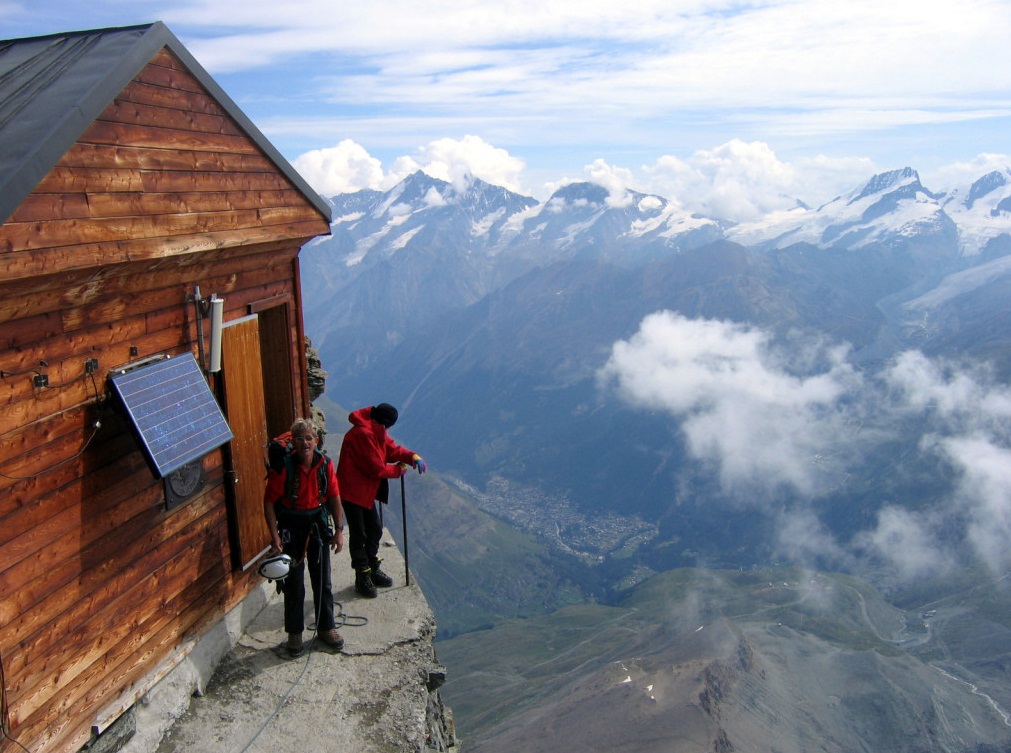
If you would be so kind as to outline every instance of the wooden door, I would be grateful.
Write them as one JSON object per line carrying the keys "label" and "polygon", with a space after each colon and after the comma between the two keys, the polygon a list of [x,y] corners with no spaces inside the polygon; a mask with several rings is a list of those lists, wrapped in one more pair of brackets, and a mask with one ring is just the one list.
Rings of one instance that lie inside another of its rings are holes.
{"label": "wooden door", "polygon": [[260,337],[257,317],[253,315],[227,323],[222,329],[222,371],[225,411],[235,438],[230,442],[229,473],[225,483],[230,490],[232,532],[237,546],[238,562],[245,570],[271,545],[263,511],[263,495],[265,479],[265,449],[268,439],[265,414],[264,388],[261,365]]}
{"label": "wooden door", "polygon": [[262,364],[263,382],[270,385],[270,390],[265,396],[265,407],[268,433],[272,436],[277,436],[290,428],[295,416],[295,401],[292,380],[292,328],[289,321],[289,304],[283,303],[258,310]]}

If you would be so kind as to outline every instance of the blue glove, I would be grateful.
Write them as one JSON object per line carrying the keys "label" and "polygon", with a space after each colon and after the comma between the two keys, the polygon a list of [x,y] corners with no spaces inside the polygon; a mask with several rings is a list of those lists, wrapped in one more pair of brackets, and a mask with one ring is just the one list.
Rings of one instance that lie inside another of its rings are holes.
{"label": "blue glove", "polygon": [[417,454],[413,454],[413,459],[415,467],[421,475],[426,472],[427,468],[425,462],[421,456]]}

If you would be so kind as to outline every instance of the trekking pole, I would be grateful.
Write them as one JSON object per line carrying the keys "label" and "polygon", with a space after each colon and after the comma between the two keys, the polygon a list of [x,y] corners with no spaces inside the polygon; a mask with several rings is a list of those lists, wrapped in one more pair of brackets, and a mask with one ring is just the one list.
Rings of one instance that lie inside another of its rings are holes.
{"label": "trekking pole", "polygon": [[403,534],[405,569],[405,577],[406,585],[410,586],[410,577],[408,559],[408,543],[407,528],[406,501],[405,484],[404,477],[402,474],[400,478],[402,511]]}

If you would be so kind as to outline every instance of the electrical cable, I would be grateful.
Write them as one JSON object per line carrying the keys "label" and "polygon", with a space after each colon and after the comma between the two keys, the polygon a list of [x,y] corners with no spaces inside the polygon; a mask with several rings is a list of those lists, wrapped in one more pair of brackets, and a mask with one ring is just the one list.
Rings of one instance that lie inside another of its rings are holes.
{"label": "electrical cable", "polygon": [[44,387],[50,389],[63,387],[69,385],[86,378],[90,380],[94,394],[94,399],[95,403],[100,405],[104,404],[105,399],[108,395],[99,391],[95,376],[94,369],[86,370],[85,373],[66,382],[55,384],[49,384]]}
{"label": "electrical cable", "polygon": [[87,377],[89,374],[82,374],[67,381],[59,383],[50,383],[48,382],[40,387],[40,389],[56,389],[65,387],[75,383]]}
{"label": "electrical cable", "polygon": [[[29,369],[24,371],[16,372],[8,371],[0,368],[0,379],[5,379],[8,377],[29,375],[29,374],[42,376],[42,372],[37,369]],[[44,368],[48,367],[48,363],[44,360],[39,360],[39,368]]]}
{"label": "electrical cable", "polygon": [[2,737],[7,740],[13,743],[26,753],[31,753],[31,751],[23,745],[20,741],[13,737],[4,729],[2,731]]}
{"label": "electrical cable", "polygon": [[[94,421],[91,434],[77,453],[40,470],[33,474],[25,476],[15,476],[0,471],[0,477],[17,481],[34,479],[59,467],[81,456],[88,448],[101,427],[101,418],[105,415],[106,405],[98,390],[93,374],[89,374],[95,393],[95,404],[101,408],[98,419]],[[14,458],[10,458],[0,462],[0,466],[10,461]]]}
{"label": "electrical cable", "polygon": [[18,476],[5,473],[0,470],[0,477],[6,478],[12,480],[29,480],[40,476],[54,470],[71,461],[81,456],[88,448],[101,427],[101,420],[96,420],[93,424],[93,429],[91,434],[78,452],[68,457],[40,470],[33,474],[24,476]]}
{"label": "electrical cable", "polygon": [[15,738],[10,735],[4,728],[2,731],[2,737],[7,740],[13,743],[26,753],[31,753],[31,751],[27,748],[19,741]]}
{"label": "electrical cable", "polygon": [[3,663],[2,654],[0,654],[0,692],[2,692],[2,696],[0,696],[0,731],[3,739],[9,740],[27,753],[32,752],[15,738],[10,735],[8,731],[10,727],[10,718],[7,700],[7,691]]}

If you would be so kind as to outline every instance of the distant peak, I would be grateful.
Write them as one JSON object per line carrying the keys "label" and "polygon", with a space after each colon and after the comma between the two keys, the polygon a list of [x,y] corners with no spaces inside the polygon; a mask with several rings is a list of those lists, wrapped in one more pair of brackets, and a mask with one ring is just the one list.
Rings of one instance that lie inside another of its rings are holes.
{"label": "distant peak", "polygon": [[427,187],[434,185],[444,186],[449,184],[447,182],[433,177],[420,169],[404,178],[402,182],[408,185],[421,185]]}
{"label": "distant peak", "polygon": [[884,192],[894,187],[908,183],[912,181],[919,185],[919,177],[917,171],[909,167],[878,174],[872,177],[853,200],[858,200],[865,197]]}
{"label": "distant peak", "polygon": [[1007,184],[1007,177],[1005,173],[1000,171],[993,171],[980,178],[972,184],[965,199],[964,204],[967,208],[971,208],[977,200],[997,189],[1003,187]]}
{"label": "distant peak", "polygon": [[596,204],[603,204],[607,199],[609,194],[607,189],[597,184],[589,182],[576,182],[564,186],[553,193],[550,199],[559,199],[569,203],[580,201]]}

